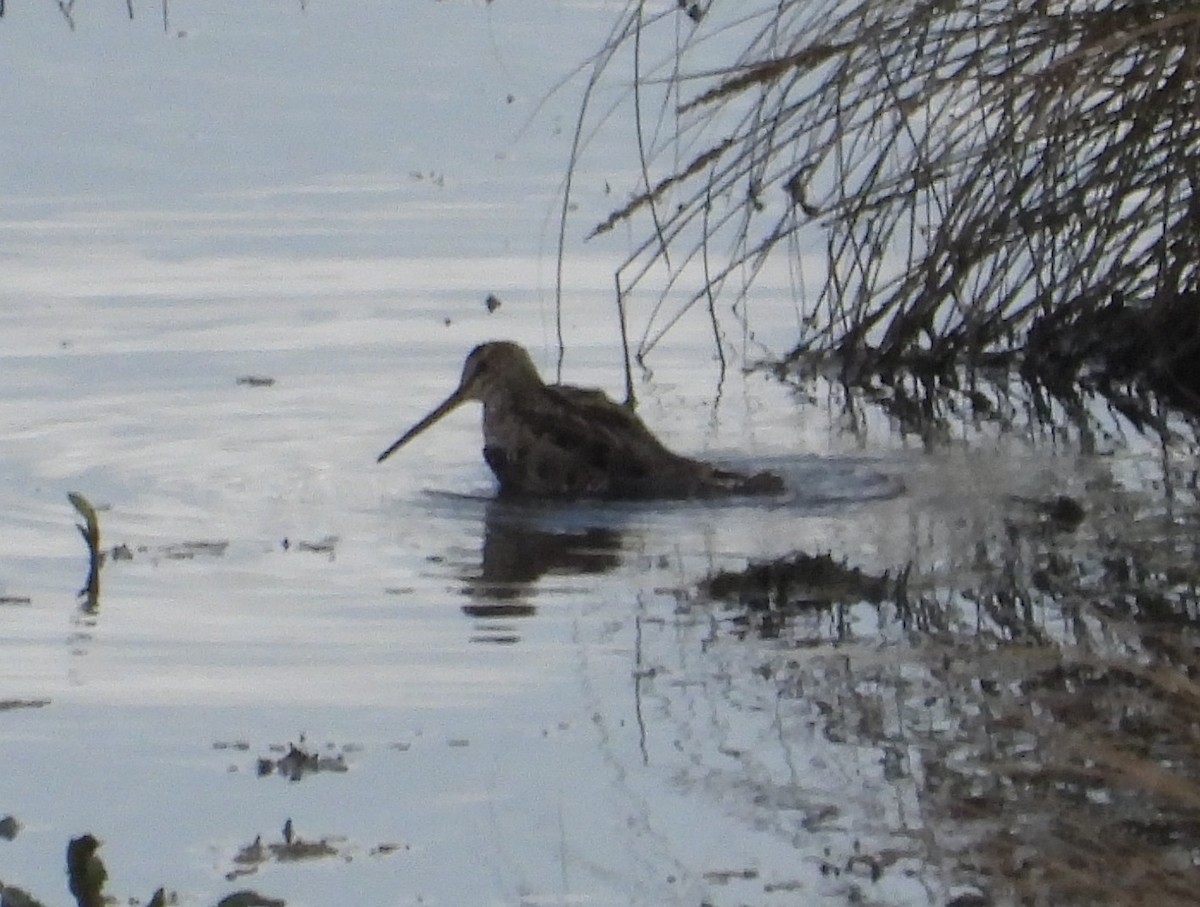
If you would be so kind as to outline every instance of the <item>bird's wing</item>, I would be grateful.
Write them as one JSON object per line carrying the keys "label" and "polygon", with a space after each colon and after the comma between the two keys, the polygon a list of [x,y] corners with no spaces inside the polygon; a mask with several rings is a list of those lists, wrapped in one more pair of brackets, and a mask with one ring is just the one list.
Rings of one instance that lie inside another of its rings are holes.
{"label": "bird's wing", "polygon": [[650,470],[667,462],[683,459],[664,446],[629,408],[616,403],[601,391],[564,385],[546,386],[541,406],[524,409],[522,402],[517,402],[518,414],[541,440],[595,468],[607,472],[626,470],[638,473]]}

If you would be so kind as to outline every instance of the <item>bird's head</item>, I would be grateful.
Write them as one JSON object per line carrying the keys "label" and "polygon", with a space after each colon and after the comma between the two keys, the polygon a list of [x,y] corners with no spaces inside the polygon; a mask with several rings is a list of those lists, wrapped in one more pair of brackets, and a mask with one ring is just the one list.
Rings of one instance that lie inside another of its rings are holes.
{"label": "bird's head", "polygon": [[445,400],[398,439],[376,459],[380,462],[463,403],[473,399],[485,403],[500,396],[515,394],[542,386],[542,381],[528,352],[519,344],[508,341],[494,341],[478,345],[470,352],[465,360],[459,385]]}

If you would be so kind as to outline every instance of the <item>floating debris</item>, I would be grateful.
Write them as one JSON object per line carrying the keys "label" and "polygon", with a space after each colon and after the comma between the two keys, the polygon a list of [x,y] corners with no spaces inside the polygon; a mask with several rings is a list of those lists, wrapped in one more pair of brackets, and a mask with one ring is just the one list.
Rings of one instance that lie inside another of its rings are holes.
{"label": "floating debris", "polygon": [[214,557],[223,556],[229,544],[228,540],[216,541],[193,540],[167,545],[160,549],[161,556],[171,559],[191,559],[199,555]]}
{"label": "floating debris", "polygon": [[140,555],[148,555],[154,558],[164,558],[170,560],[191,560],[198,556],[218,557],[223,556],[230,544],[228,540],[187,540],[155,547],[140,544],[135,548],[126,543],[122,543],[113,547],[107,554],[115,561],[131,561]]}
{"label": "floating debris", "polygon": [[299,551],[334,554],[337,543],[340,541],[339,536],[327,536],[317,541],[311,542],[304,540],[300,540],[295,543],[295,548]]}
{"label": "floating debris", "polygon": [[16,838],[20,830],[21,826],[17,819],[11,815],[5,815],[0,821],[0,839],[11,841]]}
{"label": "floating debris", "polygon": [[226,879],[230,881],[239,877],[254,874],[263,865],[271,862],[280,863],[334,857],[340,855],[331,838],[323,838],[319,840],[306,840],[295,833],[292,821],[288,818],[283,829],[284,838],[281,842],[264,844],[261,835],[255,837],[254,841],[240,849],[233,857],[235,868],[226,874]]}
{"label": "floating debris", "polygon": [[81,493],[71,492],[67,496],[71,504],[84,519],[84,524],[75,524],[89,549],[89,569],[85,584],[77,594],[84,599],[83,608],[87,613],[95,613],[98,608],[99,594],[99,572],[104,560],[104,554],[100,549],[100,534],[96,509]]}
{"label": "floating debris", "polygon": [[94,507],[83,495],[76,492],[68,492],[68,499],[77,512],[84,518],[85,525],[76,525],[92,553],[98,554],[100,538],[97,515]]}
{"label": "floating debris", "polygon": [[753,868],[744,868],[733,870],[716,870],[705,872],[702,877],[707,881],[723,885],[728,883],[733,880],[752,880],[758,878],[759,874],[758,870]]}
{"label": "floating debris", "polygon": [[41,708],[50,704],[51,699],[6,699],[0,701],[0,711],[4,711],[23,708]]}
{"label": "floating debris", "polygon": [[281,542],[281,548],[285,551],[295,550],[303,552],[328,554],[331,561],[336,553],[336,545],[340,540],[339,536],[330,535],[316,541],[298,540],[293,542],[290,538],[285,537]]}
{"label": "floating debris", "polygon": [[485,305],[489,313],[494,313],[502,304],[500,299],[494,294],[489,294],[485,300]]}
{"label": "floating debris", "polygon": [[349,769],[344,753],[340,752],[332,756],[324,756],[306,749],[302,738],[300,745],[288,744],[286,753],[278,759],[259,757],[256,769],[259,778],[277,774],[291,781],[299,781],[308,775],[324,772],[346,773]]}
{"label": "floating debris", "polygon": [[386,856],[404,850],[410,850],[410,845],[404,845],[388,842],[377,845],[369,850],[369,855],[374,856]]}
{"label": "floating debris", "polygon": [[283,844],[270,846],[271,853],[278,862],[287,862],[337,856],[339,851],[325,838],[318,841],[307,841],[298,838]]}
{"label": "floating debris", "polygon": [[[240,865],[251,865],[256,866],[265,861],[266,853],[259,834],[250,844],[243,847],[233,856],[233,863]],[[228,877],[235,877],[240,872],[236,871]]]}
{"label": "floating debris", "polygon": [[445,178],[444,173],[435,172],[431,170],[427,173],[416,171],[410,171],[410,176],[413,181],[418,182],[426,182],[441,188],[445,186]]}
{"label": "floating debris", "polygon": [[106,899],[103,893],[103,888],[108,877],[105,867],[98,854],[100,841],[90,834],[85,834],[72,840],[68,843],[66,858],[69,887],[76,900],[79,907],[104,907]]}
{"label": "floating debris", "polygon": [[274,378],[265,376],[247,375],[239,376],[236,380],[237,385],[253,387],[268,387],[272,386],[277,382]]}

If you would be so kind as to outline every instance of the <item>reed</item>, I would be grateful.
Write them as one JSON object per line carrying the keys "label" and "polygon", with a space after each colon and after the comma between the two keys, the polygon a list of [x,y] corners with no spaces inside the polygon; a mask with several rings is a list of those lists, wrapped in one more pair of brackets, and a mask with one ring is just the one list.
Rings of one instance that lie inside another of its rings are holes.
{"label": "reed", "polygon": [[730,299],[736,311],[772,262],[790,269],[796,315],[782,364],[799,375],[835,368],[846,381],[862,383],[912,370],[942,375],[963,366],[1009,364],[1035,380],[1086,382],[1098,358],[1110,384],[1132,378],[1191,412],[1200,411],[1200,381],[1192,364],[1200,338],[1200,229],[1195,173],[1200,172],[1200,78],[1200,11],[1181,0],[1154,0],[1136,4],[977,0],[952,4],[919,0],[783,0],[735,7],[695,5],[649,15],[643,3],[629,3],[594,66],[615,78],[622,61],[631,66],[641,179],[595,231],[627,225],[635,244],[616,274],[621,309],[649,296],[632,353],[645,357],[689,311],[705,307],[717,326],[715,300]]}

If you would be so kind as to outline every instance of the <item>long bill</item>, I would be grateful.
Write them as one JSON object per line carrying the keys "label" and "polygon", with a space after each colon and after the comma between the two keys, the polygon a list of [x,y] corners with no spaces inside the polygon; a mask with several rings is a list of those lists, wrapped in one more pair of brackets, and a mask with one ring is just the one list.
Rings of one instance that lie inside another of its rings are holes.
{"label": "long bill", "polygon": [[443,402],[406,432],[378,456],[377,463],[381,463],[396,451],[468,399],[464,390],[461,386],[456,390]]}

